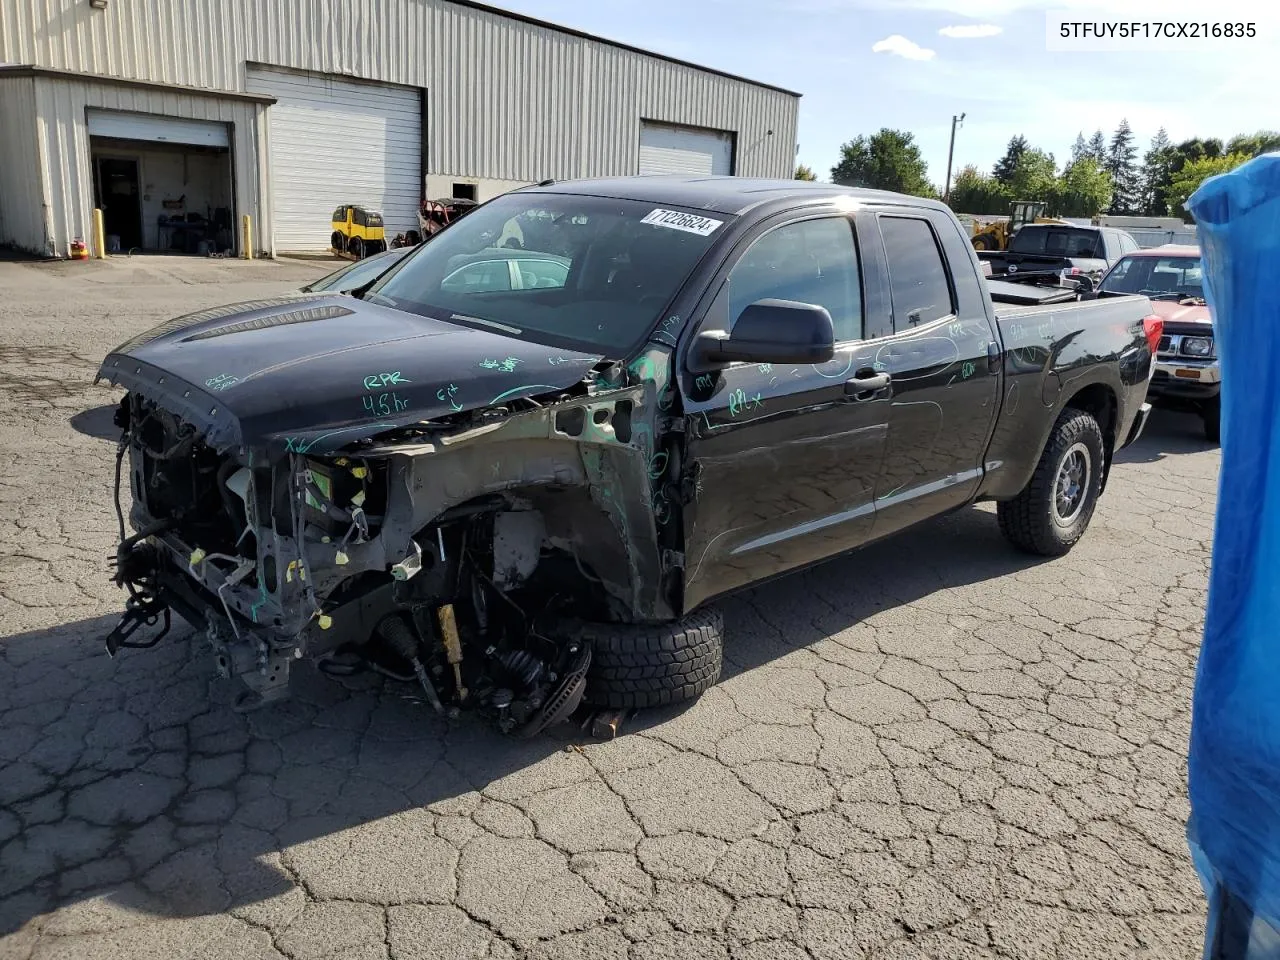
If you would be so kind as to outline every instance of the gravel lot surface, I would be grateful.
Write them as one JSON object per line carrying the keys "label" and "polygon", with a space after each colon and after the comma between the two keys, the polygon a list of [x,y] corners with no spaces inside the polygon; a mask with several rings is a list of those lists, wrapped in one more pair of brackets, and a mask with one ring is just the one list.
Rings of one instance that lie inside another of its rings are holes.
{"label": "gravel lot surface", "polygon": [[123,604],[106,565],[115,543],[110,491],[115,391],[90,384],[98,360],[124,338],[181,312],[297,288],[333,264],[125,258],[86,264],[0,264],[0,958],[584,958],[740,958],[744,960],[1199,957],[1204,907],[1183,839],[1189,701],[1204,604],[1219,454],[1199,441],[1198,421],[1156,413],[1146,439],[1121,457],[1087,537],[1069,557],[1045,563],[1016,554],[999,537],[991,508],[972,508],[859,553],[725,601],[730,643],[724,681],[689,709],[640,715],[615,742],[593,743],[568,730],[527,743],[510,742],[469,717],[447,725],[394,682],[331,680],[299,667],[290,702],[246,717],[230,712],[186,626],[155,649],[107,659],[100,642]]}

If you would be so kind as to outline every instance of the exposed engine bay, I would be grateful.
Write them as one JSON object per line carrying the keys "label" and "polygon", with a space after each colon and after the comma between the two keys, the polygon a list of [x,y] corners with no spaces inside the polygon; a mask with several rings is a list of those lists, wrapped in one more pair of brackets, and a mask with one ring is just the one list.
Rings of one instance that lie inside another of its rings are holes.
{"label": "exposed engine bay", "polygon": [[[295,659],[314,658],[322,671],[336,676],[368,668],[417,686],[437,712],[477,708],[503,731],[528,737],[567,718],[582,703],[592,650],[574,635],[577,621],[643,621],[671,616],[680,603],[682,554],[672,508],[655,509],[654,492],[667,482],[665,471],[651,477],[652,441],[631,423],[638,407],[653,404],[654,383],[621,379],[550,403],[526,400],[386,433],[321,455],[305,444],[215,448],[198,427],[135,390],[125,395],[115,417],[122,434],[117,460],[115,499],[120,538],[114,580],[129,591],[125,615],[107,640],[108,651],[155,645],[168,629],[172,609],[203,633],[219,675],[235,682],[234,707],[247,711],[287,696],[290,667]],[[160,634],[140,642],[136,631],[164,619]],[[680,463],[674,449],[657,461]]]}

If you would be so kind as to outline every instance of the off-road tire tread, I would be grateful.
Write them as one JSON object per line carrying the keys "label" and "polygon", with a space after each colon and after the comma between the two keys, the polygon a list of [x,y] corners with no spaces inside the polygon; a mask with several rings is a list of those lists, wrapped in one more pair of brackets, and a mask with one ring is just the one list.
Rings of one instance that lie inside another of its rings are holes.
{"label": "off-road tire tread", "polygon": [[[1060,415],[1029,483],[1014,499],[997,503],[997,517],[1001,532],[1015,547],[1026,552],[1043,556],[1060,556],[1066,554],[1085,533],[1095,509],[1100,492],[1103,466],[1103,436],[1096,419],[1089,412],[1069,407]],[[1058,461],[1069,447],[1082,440],[1089,446],[1092,457],[1090,487],[1083,510],[1071,528],[1058,527],[1051,514]]]}
{"label": "off-road tire tread", "polygon": [[716,683],[720,676],[723,660],[723,619],[718,610],[710,609],[696,612],[679,621],[667,624],[637,625],[587,623],[580,626],[581,638],[592,645],[592,658],[584,700],[594,705],[618,709],[640,708],[670,705],[696,698]]}

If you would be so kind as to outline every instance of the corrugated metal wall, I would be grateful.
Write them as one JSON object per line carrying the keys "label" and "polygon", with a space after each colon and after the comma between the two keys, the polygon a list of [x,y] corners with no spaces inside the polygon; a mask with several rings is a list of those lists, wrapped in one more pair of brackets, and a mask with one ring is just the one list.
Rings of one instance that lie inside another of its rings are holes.
{"label": "corrugated metal wall", "polygon": [[244,91],[246,61],[416,86],[428,90],[428,172],[522,181],[636,173],[640,119],[732,130],[737,134],[736,174],[789,177],[793,171],[798,100],[792,95],[442,0],[111,0],[107,10],[93,10],[85,0],[0,0],[0,60],[214,89]]}
{"label": "corrugated metal wall", "polygon": [[0,242],[42,256],[50,252],[40,194],[32,186],[40,175],[39,156],[37,150],[35,80],[30,77],[0,77]]}
{"label": "corrugated metal wall", "polygon": [[35,77],[35,97],[38,114],[36,144],[43,176],[42,190],[49,212],[51,253],[64,257],[72,237],[90,238],[93,201],[92,170],[85,108],[92,107],[233,123],[232,151],[236,214],[250,213],[259,237],[270,237],[269,204],[258,202],[263,188],[259,171],[265,169],[260,160],[256,135],[265,106],[256,102],[95,83],[91,80]]}

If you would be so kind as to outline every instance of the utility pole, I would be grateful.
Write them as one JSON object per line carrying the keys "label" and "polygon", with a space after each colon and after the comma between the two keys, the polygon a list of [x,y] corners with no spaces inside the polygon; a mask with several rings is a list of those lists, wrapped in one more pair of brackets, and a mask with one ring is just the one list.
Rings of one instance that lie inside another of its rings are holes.
{"label": "utility pole", "polygon": [[953,115],[952,120],[950,142],[947,167],[946,180],[944,190],[944,202],[949,202],[949,197],[956,131],[957,127],[964,121],[966,115],[963,111],[958,117]]}

